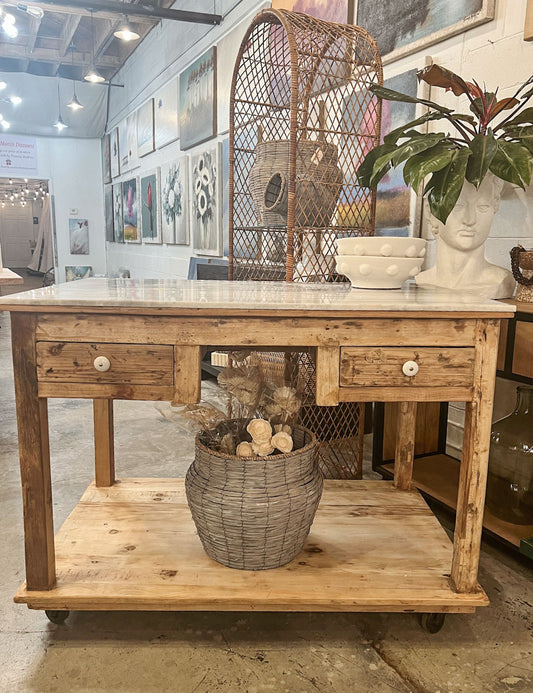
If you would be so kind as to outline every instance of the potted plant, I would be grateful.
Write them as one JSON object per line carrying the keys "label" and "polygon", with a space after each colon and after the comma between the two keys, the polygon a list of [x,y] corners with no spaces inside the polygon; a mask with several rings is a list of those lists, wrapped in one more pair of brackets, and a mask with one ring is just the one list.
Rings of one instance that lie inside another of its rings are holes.
{"label": "potted plant", "polygon": [[[416,277],[417,283],[429,283],[452,288],[457,285],[471,288],[488,297],[503,297],[515,288],[511,273],[484,260],[484,245],[504,181],[525,189],[530,184],[533,167],[533,107],[526,107],[533,95],[533,76],[521,85],[512,96],[498,99],[497,89],[493,92],[475,82],[468,82],[458,75],[437,65],[432,65],[418,72],[418,80],[467,98],[470,113],[459,112],[430,100],[412,97],[375,84],[369,88],[377,97],[388,100],[424,104],[428,109],[425,114],[387,134],[382,144],[368,152],[358,170],[358,180],[364,187],[374,187],[393,168],[404,164],[403,174],[405,182],[427,199],[438,242],[438,256],[436,269],[428,275],[425,271]],[[477,221],[485,230],[466,232],[463,219],[452,219],[461,195],[461,207],[468,206],[471,217],[481,210],[485,216]],[[416,127],[430,121],[444,121],[453,131],[419,132]],[[448,254],[439,269],[439,253],[442,247]],[[482,204],[475,201],[478,195],[485,196]],[[448,228],[448,237],[441,231]]]}

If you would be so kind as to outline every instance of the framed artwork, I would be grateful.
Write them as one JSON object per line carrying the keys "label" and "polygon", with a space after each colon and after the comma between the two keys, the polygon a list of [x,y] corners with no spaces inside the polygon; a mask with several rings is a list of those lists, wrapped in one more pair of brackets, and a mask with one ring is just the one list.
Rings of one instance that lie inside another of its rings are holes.
{"label": "framed artwork", "polygon": [[114,242],[119,243],[124,243],[124,223],[122,209],[122,185],[119,183],[112,186],[113,219]]}
{"label": "framed artwork", "polygon": [[220,198],[222,225],[222,253],[224,257],[229,257],[229,168],[229,137],[225,137],[219,144],[220,180]]}
{"label": "framed artwork", "polygon": [[140,230],[138,226],[138,208],[137,185],[137,179],[133,178],[122,183],[122,206],[124,226],[124,241],[138,243],[141,241],[140,234]]}
{"label": "framed artwork", "polygon": [[144,175],[140,180],[140,208],[142,240],[147,243],[161,243],[161,231],[159,217],[159,193],[157,181],[157,170]]}
{"label": "framed artwork", "polygon": [[67,282],[73,281],[85,278],[92,276],[92,266],[65,266],[65,277]]}
{"label": "framed artwork", "polygon": [[220,224],[219,220],[220,210],[218,184],[218,145],[216,144],[191,156],[191,179],[190,183],[191,199],[191,225],[194,251],[202,255],[221,256]]}
{"label": "framed artwork", "polygon": [[151,98],[137,110],[137,153],[140,158],[154,151],[154,100]]}
{"label": "framed artwork", "polygon": [[272,0],[272,9],[284,9],[308,14],[322,20],[340,23],[353,23],[353,0],[314,0]]}
{"label": "framed artwork", "polygon": [[70,254],[78,254],[89,255],[89,237],[88,220],[84,219],[79,219],[69,218]]}
{"label": "framed artwork", "polygon": [[376,39],[384,64],[389,63],[460,33],[494,18],[495,10],[495,0],[456,0],[452,2],[443,2],[443,0],[404,0],[400,2],[393,0],[384,0],[380,3],[373,0],[358,0],[356,24],[364,28]]}
{"label": "framed artwork", "polygon": [[188,171],[189,157],[185,155],[174,161],[161,166],[160,173],[162,242],[170,244],[189,245],[189,240],[189,208]]}
{"label": "framed artwork", "polygon": [[156,150],[177,139],[179,135],[178,126],[178,82],[176,77],[156,93],[154,101],[155,133],[155,144]]}
{"label": "framed artwork", "polygon": [[118,127],[119,137],[120,170],[122,174],[126,172],[130,169],[129,160],[128,147],[127,126],[127,122],[125,118],[124,120],[120,122]]}
{"label": "framed artwork", "polygon": [[120,175],[120,168],[119,145],[119,137],[118,128],[114,128],[110,135],[111,161],[111,173],[112,179]]}
{"label": "framed artwork", "polygon": [[216,47],[213,46],[195,61],[179,75],[179,110],[180,144],[182,151],[209,139],[216,135]]}
{"label": "framed artwork", "polygon": [[129,170],[133,169],[139,166],[137,150],[137,111],[136,111],[126,117],[127,144],[128,154]]}
{"label": "framed artwork", "polygon": [[102,139],[102,159],[103,177],[103,181],[105,184],[111,182],[111,150],[110,135],[105,135]]}
{"label": "framed artwork", "polygon": [[114,242],[113,208],[113,203],[112,186],[106,186],[104,189],[104,204],[105,226],[105,235],[106,241],[110,242]]}

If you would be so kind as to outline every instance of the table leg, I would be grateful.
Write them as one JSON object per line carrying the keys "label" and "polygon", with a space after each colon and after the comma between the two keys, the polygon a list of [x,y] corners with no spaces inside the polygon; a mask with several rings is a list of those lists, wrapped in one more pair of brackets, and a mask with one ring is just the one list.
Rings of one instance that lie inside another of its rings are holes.
{"label": "table leg", "polygon": [[474,384],[472,401],[466,403],[463,446],[458,493],[451,577],[452,583],[457,592],[472,592],[476,591],[487,475],[497,356],[498,350],[499,320],[480,320],[477,327],[476,344],[476,359],[474,369]]}
{"label": "table leg", "polygon": [[11,313],[14,374],[18,429],[20,465],[23,499],[25,546],[26,580],[28,590],[49,590],[55,586],[55,563],[53,517],[50,466],[47,400],[38,397],[37,366],[35,340],[36,316],[30,313]]}
{"label": "table leg", "polygon": [[415,440],[415,433],[417,406],[417,402],[400,402],[398,413],[395,454],[394,473],[394,483],[397,488],[405,490],[409,490],[411,486],[414,456]]}
{"label": "table leg", "polygon": [[113,415],[113,400],[109,399],[95,399],[93,402],[94,426],[95,464],[95,483],[97,487],[104,487],[113,485],[115,481],[114,440]]}

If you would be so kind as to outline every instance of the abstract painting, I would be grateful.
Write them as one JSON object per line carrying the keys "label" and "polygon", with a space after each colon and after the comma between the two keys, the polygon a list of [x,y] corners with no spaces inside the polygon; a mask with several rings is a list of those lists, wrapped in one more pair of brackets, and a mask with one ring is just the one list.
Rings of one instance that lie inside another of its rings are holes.
{"label": "abstract painting", "polygon": [[114,243],[124,243],[124,223],[122,211],[122,185],[120,183],[112,185],[113,215]]}
{"label": "abstract painting", "polygon": [[137,154],[141,157],[154,151],[154,100],[151,98],[137,110]]}
{"label": "abstract painting", "polygon": [[154,110],[155,114],[155,145],[156,149],[163,147],[178,138],[178,83],[176,77],[156,93]]}
{"label": "abstract painting", "polygon": [[133,178],[122,183],[122,202],[124,226],[124,242],[141,242],[138,224],[138,210],[137,187],[137,179]]}
{"label": "abstract painting", "polygon": [[88,220],[84,219],[79,219],[69,218],[69,225],[70,249],[70,254],[78,254],[89,255],[89,237]]}
{"label": "abstract painting", "polygon": [[161,236],[159,218],[159,193],[157,183],[157,172],[153,171],[144,175],[140,180],[140,208],[142,240],[147,243],[161,243]]}
{"label": "abstract painting", "polygon": [[272,0],[272,9],[285,9],[308,14],[322,20],[340,23],[352,23],[352,15],[351,10],[353,6],[353,0]]}
{"label": "abstract painting", "polygon": [[180,144],[182,151],[216,136],[216,47],[213,46],[195,61],[179,75]]}
{"label": "abstract painting", "polygon": [[65,276],[67,282],[73,281],[89,277],[92,275],[92,266],[65,266]]}
{"label": "abstract painting", "polygon": [[218,167],[217,160],[218,146],[216,145],[191,156],[191,204],[192,216],[191,223],[194,251],[200,254],[217,256],[221,255],[220,227],[219,218],[219,196],[217,175]]}
{"label": "abstract painting", "polygon": [[356,24],[366,29],[376,40],[384,63],[388,63],[469,29],[494,18],[495,0],[456,0],[452,3],[448,0],[384,0],[380,3],[373,0],[358,0]]}
{"label": "abstract painting", "polygon": [[188,156],[183,156],[177,160],[163,164],[160,169],[161,211],[162,242],[170,244],[189,245],[188,212],[189,202],[188,185]]}
{"label": "abstract painting", "polygon": [[105,235],[106,241],[110,242],[114,242],[113,208],[113,201],[112,186],[106,186],[104,189],[104,204],[105,226]]}
{"label": "abstract painting", "polygon": [[102,156],[103,178],[104,183],[111,183],[111,148],[110,135],[105,135],[102,139]]}
{"label": "abstract painting", "polygon": [[128,154],[129,170],[133,169],[139,166],[137,151],[137,112],[135,111],[126,118],[127,141]]}
{"label": "abstract painting", "polygon": [[111,161],[111,173],[112,179],[120,175],[120,166],[119,147],[119,143],[118,128],[114,128],[110,135]]}
{"label": "abstract painting", "polygon": [[128,146],[127,127],[127,123],[126,119],[125,119],[118,124],[119,138],[120,169],[122,174],[126,172],[130,169],[129,162]]}

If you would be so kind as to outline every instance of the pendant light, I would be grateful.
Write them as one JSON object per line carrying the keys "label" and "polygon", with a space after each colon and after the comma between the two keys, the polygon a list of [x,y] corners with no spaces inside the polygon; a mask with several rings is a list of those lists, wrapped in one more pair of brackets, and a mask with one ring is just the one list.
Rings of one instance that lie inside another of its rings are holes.
{"label": "pendant light", "polygon": [[123,23],[119,27],[114,33],[114,36],[118,38],[123,41],[127,42],[139,39],[140,35],[135,31],[133,30],[129,24],[127,16],[125,14]]}
{"label": "pendant light", "polygon": [[68,127],[68,126],[63,120],[61,114],[60,95],[59,84],[59,80],[58,83],[57,87],[58,97],[58,117],[56,122],[53,126],[57,128],[58,132],[60,132],[64,129]]}
{"label": "pendant light", "polygon": [[92,61],[90,71],[85,75],[84,79],[92,83],[100,83],[105,81],[105,78],[100,75],[96,69],[94,59],[94,30],[93,13],[91,9],[90,13],[91,19],[91,35],[92,57]]}
{"label": "pendant light", "polygon": [[[78,111],[84,107],[79,101],[76,94],[75,83],[75,79],[73,79],[73,95],[70,101],[67,105],[72,111]],[[75,48],[73,44],[71,46],[72,63],[73,75],[74,73],[74,50]]]}

